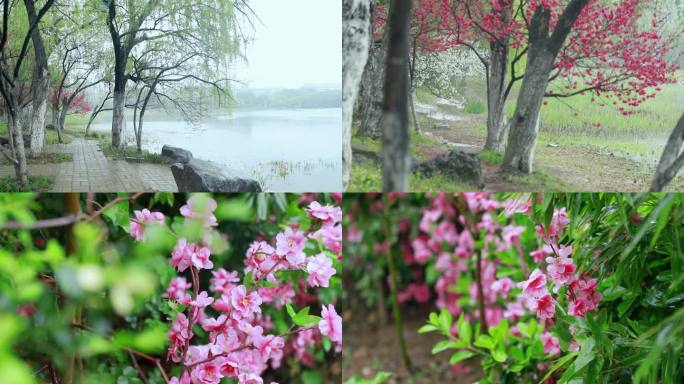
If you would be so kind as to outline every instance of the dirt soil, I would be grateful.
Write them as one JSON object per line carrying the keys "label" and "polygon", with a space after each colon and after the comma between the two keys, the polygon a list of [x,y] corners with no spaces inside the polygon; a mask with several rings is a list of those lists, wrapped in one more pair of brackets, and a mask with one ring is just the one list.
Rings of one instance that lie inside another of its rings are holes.
{"label": "dirt soil", "polygon": [[478,361],[468,361],[463,368],[466,372],[458,372],[448,365],[450,353],[445,352],[432,356],[431,348],[441,339],[437,333],[418,334],[417,330],[425,324],[430,310],[434,310],[434,306],[423,306],[407,305],[402,307],[405,339],[414,370],[413,376],[409,374],[402,361],[394,326],[391,320],[391,313],[387,312],[388,324],[383,326],[379,325],[377,313],[355,310],[344,310],[344,331],[343,382],[355,375],[370,379],[380,371],[393,372],[392,378],[386,383],[432,384],[437,383],[470,384],[482,377]]}

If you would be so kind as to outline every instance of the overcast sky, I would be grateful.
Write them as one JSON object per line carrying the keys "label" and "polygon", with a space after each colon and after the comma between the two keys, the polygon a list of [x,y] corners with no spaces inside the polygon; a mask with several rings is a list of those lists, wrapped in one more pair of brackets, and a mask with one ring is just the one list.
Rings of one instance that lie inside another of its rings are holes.
{"label": "overcast sky", "polygon": [[248,62],[237,64],[235,69],[237,78],[248,83],[252,88],[296,88],[304,85],[321,84],[341,84],[341,2],[337,0],[250,0],[249,3],[263,23],[255,22],[254,41],[247,47],[246,54]]}

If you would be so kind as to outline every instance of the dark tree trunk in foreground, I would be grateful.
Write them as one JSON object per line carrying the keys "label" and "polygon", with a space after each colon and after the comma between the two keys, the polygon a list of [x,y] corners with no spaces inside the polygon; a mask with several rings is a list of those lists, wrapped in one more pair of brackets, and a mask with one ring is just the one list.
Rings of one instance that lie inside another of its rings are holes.
{"label": "dark tree trunk in foreground", "polygon": [[376,42],[372,34],[370,34],[371,46],[367,63],[364,70],[359,92],[359,105],[358,114],[359,128],[356,135],[374,138],[380,138],[382,122],[385,69],[387,53],[387,32],[381,41]]}
{"label": "dark tree trunk in foreground", "polygon": [[651,186],[651,191],[658,192],[662,191],[676,176],[679,171],[684,165],[684,153],[681,153],[682,147],[684,143],[684,113],[677,124],[669,138],[658,165],[654,179]]}
{"label": "dark tree trunk in foreground", "polygon": [[488,113],[487,122],[487,137],[484,149],[500,152],[504,151],[507,131],[507,125],[504,119],[504,108],[507,96],[506,91],[506,75],[508,72],[508,46],[503,44],[492,42],[490,48],[490,57],[487,72],[487,109]]}
{"label": "dark tree trunk in foreground", "polygon": [[50,78],[48,70],[48,63],[45,49],[38,24],[38,19],[33,0],[24,0],[28,18],[29,25],[36,24],[31,33],[31,39],[33,44],[35,60],[31,86],[32,98],[32,113],[30,127],[30,151],[32,156],[37,156],[43,152],[45,141],[45,119],[47,111],[49,86]]}
{"label": "dark tree trunk in foreground", "polygon": [[352,164],[351,135],[351,128],[355,102],[363,72],[367,59],[370,28],[370,2],[366,0],[343,0],[343,49],[342,116],[342,137],[343,149],[342,153],[343,179],[343,188],[346,189],[350,181]]}
{"label": "dark tree trunk in foreground", "polygon": [[408,192],[408,179],[410,168],[409,148],[408,107],[409,80],[407,75],[408,71],[409,41],[408,37],[411,0],[393,0],[390,13],[389,26],[389,37],[383,113],[383,151],[382,155],[383,171],[383,192]]}
{"label": "dark tree trunk in foreground", "polygon": [[529,33],[529,46],[527,62],[524,77],[517,101],[515,113],[512,118],[503,165],[504,170],[515,172],[532,173],[535,147],[538,128],[538,117],[554,62],[574,23],[589,0],[572,0],[561,15],[554,30],[549,35],[550,11],[539,5],[530,22]]}

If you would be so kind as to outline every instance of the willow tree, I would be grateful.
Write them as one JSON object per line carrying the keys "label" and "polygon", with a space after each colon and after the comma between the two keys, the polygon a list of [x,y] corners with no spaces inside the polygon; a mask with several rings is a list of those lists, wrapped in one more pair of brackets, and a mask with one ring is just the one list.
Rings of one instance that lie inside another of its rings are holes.
{"label": "willow tree", "polygon": [[231,60],[240,55],[240,48],[244,40],[241,35],[238,20],[240,14],[247,16],[251,12],[246,0],[193,1],[189,0],[154,0],[143,2],[132,0],[106,0],[106,22],[111,39],[114,55],[112,139],[112,147],[123,147],[124,113],[127,83],[132,79],[131,53],[155,49],[151,43],[172,38],[173,45],[165,46],[169,50],[182,50],[186,47],[196,47],[203,50],[205,55],[213,58],[210,62],[202,63],[197,70],[207,70],[219,72],[226,69]]}
{"label": "willow tree", "polygon": [[[18,183],[22,188],[27,183],[27,177],[26,156],[23,136],[19,121],[22,106],[20,102],[20,86],[22,70],[22,65],[27,59],[29,52],[29,45],[41,21],[53,4],[54,0],[48,0],[37,10],[27,11],[28,22],[25,29],[19,23],[19,7],[16,3],[11,6],[9,1],[5,0],[2,4],[2,28],[0,34],[0,93],[4,102],[4,106],[9,119],[9,152],[0,146],[0,151],[14,166]],[[10,16],[14,24],[9,25]],[[15,52],[13,48],[19,48]],[[31,2],[31,7],[35,4]],[[21,46],[16,46],[17,42]]]}

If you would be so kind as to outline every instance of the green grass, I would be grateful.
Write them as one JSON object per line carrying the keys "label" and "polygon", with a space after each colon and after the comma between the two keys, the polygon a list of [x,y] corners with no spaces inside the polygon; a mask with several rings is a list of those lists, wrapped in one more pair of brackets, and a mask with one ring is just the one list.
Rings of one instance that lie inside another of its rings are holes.
{"label": "green grass", "polygon": [[142,162],[155,163],[164,163],[165,160],[161,154],[151,153],[144,150],[140,154],[135,147],[127,147],[120,149],[115,148],[111,146],[111,142],[106,139],[99,142],[102,152],[106,157],[121,160],[128,160],[132,158]]}
{"label": "green grass", "polygon": [[486,112],[486,106],[484,102],[480,101],[470,101],[465,104],[464,108],[464,112],[470,114],[482,114]]}
{"label": "green grass", "polygon": [[480,153],[480,159],[482,163],[493,165],[501,165],[503,162],[503,154],[495,151],[487,150],[482,150]]}
{"label": "green grass", "polygon": [[[353,164],[351,182],[348,188],[348,192],[380,192],[382,189],[382,177],[380,167],[367,163]],[[409,180],[409,190],[413,192],[434,191],[474,191],[479,189],[477,187],[464,183],[451,180],[443,176],[435,176],[428,178],[412,174]]]}
{"label": "green grass", "polygon": [[[555,136],[566,135],[612,137],[626,135],[642,138],[644,134],[659,135],[666,135],[670,133],[681,115],[681,107],[684,103],[684,87],[678,84],[665,84],[654,99],[650,99],[635,109],[635,114],[625,117],[612,102],[606,102],[607,106],[601,107],[602,98],[592,102],[593,94],[578,95],[562,99],[545,99],[546,105],[542,107],[541,116],[541,131]],[[506,110],[509,117],[513,114],[516,102],[518,83],[507,102]],[[677,73],[678,79],[684,79],[684,70]]]}
{"label": "green grass", "polygon": [[8,176],[10,177],[0,178],[0,192],[24,192],[28,191],[35,192],[44,192],[49,191],[53,183],[53,179],[45,176],[28,176],[27,184],[22,188],[20,188],[14,176]]}
{"label": "green grass", "polygon": [[[46,153],[37,157],[27,157],[27,164],[52,164],[57,163],[68,162],[72,161],[73,155],[70,153]],[[0,158],[0,165],[11,165],[8,159],[4,158]]]}

